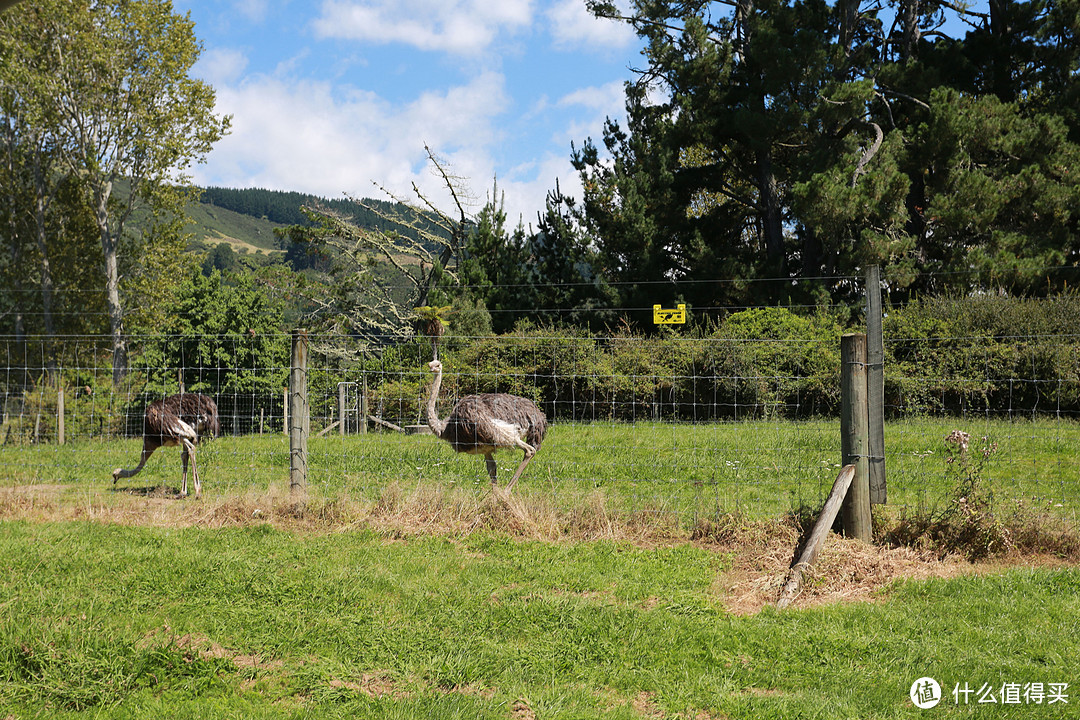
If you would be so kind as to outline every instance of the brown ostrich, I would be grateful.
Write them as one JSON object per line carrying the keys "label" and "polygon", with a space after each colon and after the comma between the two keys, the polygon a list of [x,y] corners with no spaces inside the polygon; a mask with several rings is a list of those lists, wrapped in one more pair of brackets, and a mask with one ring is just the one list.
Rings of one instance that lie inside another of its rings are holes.
{"label": "brown ostrich", "polygon": [[459,400],[445,421],[439,419],[436,413],[436,402],[442,382],[442,363],[436,360],[428,364],[434,375],[427,407],[427,423],[436,436],[450,443],[453,451],[484,455],[493,488],[497,485],[496,481],[497,467],[493,456],[496,450],[518,448],[524,451],[524,457],[505,489],[510,492],[542,443],[547,427],[546,415],[530,400],[519,396],[503,393],[491,393],[465,396]]}
{"label": "brown ostrich", "polygon": [[144,415],[143,432],[144,443],[140,463],[133,469],[118,468],[112,472],[114,484],[121,478],[133,477],[140,472],[149,458],[158,447],[179,445],[182,449],[182,464],[183,468],[181,496],[187,497],[187,476],[189,455],[191,460],[196,500],[201,497],[201,486],[195,455],[195,446],[201,435],[217,436],[220,432],[216,403],[208,396],[196,393],[182,393],[153,402],[147,407]]}

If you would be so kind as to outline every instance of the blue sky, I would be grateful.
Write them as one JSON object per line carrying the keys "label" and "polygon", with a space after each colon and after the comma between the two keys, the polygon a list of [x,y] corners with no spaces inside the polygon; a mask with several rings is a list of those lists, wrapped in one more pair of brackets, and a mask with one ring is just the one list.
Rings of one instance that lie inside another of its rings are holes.
{"label": "blue sky", "polygon": [[579,195],[579,184],[569,162],[571,140],[580,145],[587,136],[599,140],[605,116],[623,118],[623,83],[635,77],[629,67],[640,65],[639,42],[627,25],[592,18],[578,0],[173,0],[176,12],[189,12],[204,51],[193,73],[216,87],[218,112],[233,116],[232,130],[194,171],[196,184],[303,191],[329,197],[381,197],[373,181],[407,197],[413,182],[437,198],[444,198],[425,160],[425,143],[469,182],[476,212],[489,194],[495,177],[511,220],[532,223],[557,178],[565,194]]}

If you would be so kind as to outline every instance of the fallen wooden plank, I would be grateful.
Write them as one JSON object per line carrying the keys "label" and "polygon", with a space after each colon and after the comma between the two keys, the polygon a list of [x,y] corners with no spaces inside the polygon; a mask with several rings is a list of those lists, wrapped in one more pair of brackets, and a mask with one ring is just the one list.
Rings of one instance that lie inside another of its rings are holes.
{"label": "fallen wooden plank", "polygon": [[340,421],[334,421],[332,423],[317,434],[317,437],[322,437],[340,424]]}
{"label": "fallen wooden plank", "polygon": [[403,428],[395,424],[372,415],[368,415],[367,419],[379,425],[395,431],[404,433],[405,431]]}

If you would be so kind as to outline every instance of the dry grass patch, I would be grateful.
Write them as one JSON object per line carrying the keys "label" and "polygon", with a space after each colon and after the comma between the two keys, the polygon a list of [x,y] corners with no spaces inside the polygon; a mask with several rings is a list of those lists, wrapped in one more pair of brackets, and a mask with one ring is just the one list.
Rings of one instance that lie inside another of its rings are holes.
{"label": "dry grass patch", "polygon": [[[0,488],[0,519],[43,521],[85,520],[138,526],[219,528],[267,524],[288,531],[329,533],[369,528],[391,540],[432,535],[464,537],[478,530],[500,532],[516,538],[549,542],[606,540],[648,547],[693,542],[725,555],[730,563],[715,579],[714,591],[731,613],[752,615],[776,600],[811,522],[806,512],[768,520],[751,520],[727,514],[688,529],[680,526],[674,514],[651,509],[630,514],[612,510],[601,490],[557,502],[547,495],[515,494],[426,487],[407,491],[391,483],[375,502],[315,497],[298,499],[283,491],[248,492],[196,500],[138,491],[81,490],[54,483]],[[913,536],[911,520],[881,512],[875,518],[880,545],[868,545],[833,535],[827,539],[795,605],[799,607],[825,603],[874,600],[895,580],[951,577],[980,572],[998,572],[1010,566],[1057,566],[1080,561],[1080,535],[1058,521],[1029,513],[1014,516],[1023,520],[1002,526],[1010,539],[1007,552],[971,561],[955,548],[933,544],[933,535]]]}

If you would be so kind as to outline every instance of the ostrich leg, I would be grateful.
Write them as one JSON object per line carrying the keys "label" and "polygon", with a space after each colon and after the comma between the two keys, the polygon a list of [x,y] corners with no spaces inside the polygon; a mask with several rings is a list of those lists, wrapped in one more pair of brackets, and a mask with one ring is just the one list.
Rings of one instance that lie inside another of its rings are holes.
{"label": "ostrich leg", "polygon": [[188,462],[190,457],[196,499],[201,499],[201,482],[198,473],[195,448],[193,443],[186,439],[181,439],[182,451],[182,461],[183,471],[182,480],[181,497],[186,497],[188,493],[187,488],[187,484]]}
{"label": "ostrich leg", "polygon": [[492,485],[495,486],[496,484],[497,466],[492,452],[485,455],[486,466],[491,479]]}
{"label": "ostrich leg", "polygon": [[188,493],[187,488],[187,482],[189,458],[190,453],[189,446],[186,440],[181,440],[182,475],[182,485],[180,493],[180,497],[186,497]]}

